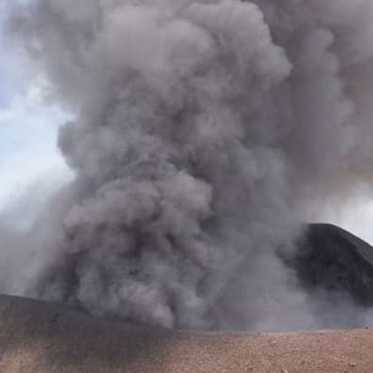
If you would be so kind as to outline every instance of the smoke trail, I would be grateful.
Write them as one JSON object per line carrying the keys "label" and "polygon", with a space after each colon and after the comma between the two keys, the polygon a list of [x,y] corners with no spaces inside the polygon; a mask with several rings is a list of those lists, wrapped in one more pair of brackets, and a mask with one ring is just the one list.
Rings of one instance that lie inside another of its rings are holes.
{"label": "smoke trail", "polygon": [[346,195],[357,183],[371,179],[372,106],[373,50],[372,2],[368,1],[314,0],[262,0],[242,2],[237,0],[100,0],[38,0],[30,4],[17,7],[9,21],[13,36],[22,41],[38,67],[49,79],[56,98],[73,113],[76,119],[61,130],[58,145],[77,177],[67,190],[50,202],[51,208],[39,223],[42,233],[36,235],[39,248],[34,254],[26,291],[35,296],[60,300],[86,308],[92,313],[157,324],[169,327],[273,329],[307,327],[317,323],[310,310],[306,296],[297,290],[292,275],[277,258],[276,250],[290,250],[305,211],[322,197]]}

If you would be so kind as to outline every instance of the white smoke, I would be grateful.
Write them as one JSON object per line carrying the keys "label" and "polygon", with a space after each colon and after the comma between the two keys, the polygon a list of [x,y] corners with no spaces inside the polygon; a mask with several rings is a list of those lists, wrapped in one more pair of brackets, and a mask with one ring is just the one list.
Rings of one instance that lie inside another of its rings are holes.
{"label": "white smoke", "polygon": [[76,179],[67,189],[55,197],[29,240],[30,262],[24,288],[17,283],[17,291],[78,305],[95,314],[157,324],[168,327],[231,329],[281,329],[310,327],[317,324],[306,296],[298,290],[292,275],[276,257],[277,249],[290,249],[309,206],[320,206],[320,200],[345,196],[359,183],[371,180],[373,98],[373,5],[372,1],[310,0],[262,0],[242,2],[238,0],[37,0],[31,4],[16,7],[10,21],[11,34],[27,48],[36,66],[48,77],[56,98],[77,118],[60,130],[59,145],[68,163],[76,173]]}

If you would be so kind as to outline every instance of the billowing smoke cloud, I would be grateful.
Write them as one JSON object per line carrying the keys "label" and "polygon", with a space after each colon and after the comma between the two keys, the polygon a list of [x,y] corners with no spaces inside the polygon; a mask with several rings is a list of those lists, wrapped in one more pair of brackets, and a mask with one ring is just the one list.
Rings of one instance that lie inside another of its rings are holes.
{"label": "billowing smoke cloud", "polygon": [[28,239],[31,254],[22,287],[17,281],[16,291],[80,306],[95,314],[172,327],[230,329],[279,329],[311,327],[319,323],[306,296],[299,290],[291,272],[285,269],[275,253],[279,250],[290,250],[307,210],[320,204],[320,200],[348,194],[360,183],[371,179],[373,98],[373,3],[368,0],[259,0],[242,2],[238,0],[36,0],[30,4],[17,7],[10,21],[13,37],[22,41],[40,70],[50,81],[54,95],[77,118],[62,129],[59,138],[59,147],[76,175],[74,182],[54,198],[34,229],[34,239]]}

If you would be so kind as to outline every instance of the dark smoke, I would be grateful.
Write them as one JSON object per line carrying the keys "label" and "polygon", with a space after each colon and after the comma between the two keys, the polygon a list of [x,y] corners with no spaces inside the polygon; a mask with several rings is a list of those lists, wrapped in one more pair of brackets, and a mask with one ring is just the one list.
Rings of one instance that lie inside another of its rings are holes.
{"label": "dark smoke", "polygon": [[370,182],[372,176],[373,60],[373,3],[368,0],[260,0],[243,2],[236,0],[36,0],[30,4],[16,7],[9,21],[10,35],[27,49],[34,64],[46,76],[54,90],[54,98],[74,114],[75,120],[61,128],[58,145],[76,175],[74,182],[56,196],[27,239],[28,254],[23,254],[23,274],[7,290],[80,306],[95,314],[157,324],[168,327],[231,329],[281,329],[314,327],[319,324],[306,295],[298,289],[293,273],[286,269],[275,253],[279,250],[291,250],[309,207],[322,209],[321,201],[338,199],[352,193],[359,183]]}

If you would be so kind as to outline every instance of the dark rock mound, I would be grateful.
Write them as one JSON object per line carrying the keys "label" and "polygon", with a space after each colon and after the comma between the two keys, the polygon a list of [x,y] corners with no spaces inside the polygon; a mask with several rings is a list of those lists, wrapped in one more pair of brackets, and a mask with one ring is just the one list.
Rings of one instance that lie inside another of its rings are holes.
{"label": "dark rock mound", "polygon": [[298,243],[298,250],[294,258],[288,262],[295,270],[302,286],[309,291],[326,291],[330,293],[341,293],[348,294],[358,305],[365,306],[373,306],[373,247],[367,243],[348,232],[336,226],[329,224],[310,224],[307,227],[303,236]]}

